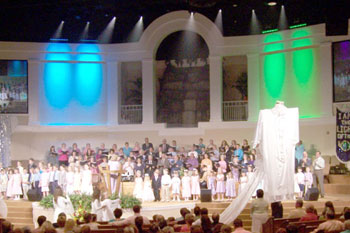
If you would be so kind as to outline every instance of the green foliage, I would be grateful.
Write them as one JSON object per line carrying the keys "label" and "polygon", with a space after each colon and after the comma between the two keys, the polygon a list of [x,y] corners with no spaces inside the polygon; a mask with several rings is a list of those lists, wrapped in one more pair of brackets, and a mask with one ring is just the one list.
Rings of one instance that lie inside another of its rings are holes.
{"label": "green foliage", "polygon": [[[91,208],[92,196],[84,194],[80,195],[81,194],[72,194],[74,195],[69,195],[70,198],[75,211],[82,212],[78,210],[83,210],[87,212],[91,212]],[[135,205],[141,205],[141,201],[138,199],[130,195],[122,195],[120,199],[121,199],[121,208],[125,209],[129,209],[133,207]],[[53,197],[54,196],[50,195],[41,200],[39,204],[41,206],[45,208],[46,209],[53,208]],[[115,200],[119,198],[118,197],[115,193],[110,198],[111,200]]]}
{"label": "green foliage", "polygon": [[[89,195],[81,194],[83,195],[75,194],[74,194],[69,196],[71,200],[71,201],[75,211],[76,210],[80,207],[87,211],[91,211],[91,205],[92,197]],[[40,202],[39,205],[45,208],[45,209],[52,208],[53,208],[53,195],[48,195],[48,196],[43,198]]]}
{"label": "green foliage", "polygon": [[74,194],[69,196],[71,200],[72,204],[74,208],[74,210],[78,210],[79,206],[80,207],[89,212],[91,211],[91,208],[92,196],[84,194]]}
{"label": "green foliage", "polygon": [[45,208],[46,209],[53,208],[53,194],[52,196],[51,194],[43,198],[42,199],[39,204],[41,206]]}
{"label": "green foliage", "polygon": [[121,208],[124,209],[128,209],[133,208],[134,205],[141,205],[141,201],[138,199],[130,195],[122,195],[120,199],[121,199]]}

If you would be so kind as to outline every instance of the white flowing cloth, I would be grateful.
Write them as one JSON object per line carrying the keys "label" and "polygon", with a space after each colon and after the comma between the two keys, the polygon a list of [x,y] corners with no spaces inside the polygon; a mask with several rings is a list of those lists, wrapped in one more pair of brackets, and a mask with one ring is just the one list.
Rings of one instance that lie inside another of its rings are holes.
{"label": "white flowing cloth", "polygon": [[7,217],[8,209],[6,204],[4,200],[2,199],[0,199],[0,218],[4,218],[6,219]]}
{"label": "white flowing cloth", "polygon": [[241,193],[237,197],[225,210],[220,217],[221,221],[226,224],[231,223],[241,212],[245,207],[261,181],[264,181],[264,198],[270,202],[274,202],[293,199],[294,195],[295,146],[299,139],[299,117],[298,108],[286,108],[284,105],[278,104],[272,109],[266,109],[260,111],[253,148],[257,148],[257,158],[255,164],[256,168],[254,173]]}
{"label": "white flowing cloth", "polygon": [[120,203],[121,203],[120,199],[113,200],[109,199],[106,199],[102,201],[95,199],[91,204],[92,208],[91,213],[96,214],[97,216],[97,221],[109,221],[114,219],[114,215],[113,211],[117,208],[120,208]]}
{"label": "white flowing cloth", "polygon": [[69,218],[73,218],[74,210],[74,208],[71,201],[69,197],[69,195],[67,195],[67,198],[60,196],[57,198],[57,204],[53,198],[54,214],[54,216],[53,221],[57,221],[58,215],[61,213],[65,213],[67,217],[67,219]]}

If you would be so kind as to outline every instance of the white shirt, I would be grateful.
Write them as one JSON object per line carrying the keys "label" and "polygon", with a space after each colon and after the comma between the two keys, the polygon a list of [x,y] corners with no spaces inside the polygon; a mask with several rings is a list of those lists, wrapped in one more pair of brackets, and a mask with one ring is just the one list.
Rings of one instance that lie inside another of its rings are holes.
{"label": "white shirt", "polygon": [[169,175],[163,175],[161,178],[161,185],[170,185],[171,183],[171,179]]}
{"label": "white shirt", "polygon": [[321,156],[317,158],[313,161],[313,166],[314,170],[321,170],[325,168],[325,161]]}
{"label": "white shirt", "polygon": [[296,180],[297,184],[305,184],[305,174],[301,172],[297,172],[299,173],[296,173]]}

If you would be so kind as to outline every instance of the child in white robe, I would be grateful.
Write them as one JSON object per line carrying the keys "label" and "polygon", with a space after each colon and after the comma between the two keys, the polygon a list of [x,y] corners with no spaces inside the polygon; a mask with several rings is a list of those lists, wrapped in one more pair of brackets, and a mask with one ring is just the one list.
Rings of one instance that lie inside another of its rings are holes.
{"label": "child in white robe", "polygon": [[193,197],[194,202],[195,201],[199,200],[200,191],[199,176],[198,171],[199,170],[195,169],[191,172],[193,172],[191,178],[191,193]]}
{"label": "child in white robe", "polygon": [[248,178],[246,173],[247,172],[243,171],[242,170],[240,180],[239,193],[241,193],[244,189],[246,186],[248,182]]}
{"label": "child in white robe", "polygon": [[142,199],[143,191],[143,180],[141,176],[141,171],[139,170],[136,172],[136,176],[134,180],[134,185],[133,196],[139,199]]}
{"label": "child in white robe", "polygon": [[155,198],[154,195],[152,188],[151,181],[148,173],[145,174],[144,182],[144,186],[142,196],[142,200],[145,201],[154,201]]}
{"label": "child in white robe", "polygon": [[88,164],[85,164],[82,173],[81,193],[89,195],[92,195],[93,191],[92,180],[92,173]]}
{"label": "child in white robe", "polygon": [[8,181],[8,177],[5,171],[5,169],[1,169],[0,176],[0,193],[1,191],[0,196],[2,198],[6,198],[6,193]]}
{"label": "child in white robe", "polygon": [[77,194],[81,194],[81,190],[82,178],[82,174],[80,170],[80,167],[78,166],[77,165],[74,169],[74,193]]}
{"label": "child in white robe", "polygon": [[173,175],[173,178],[171,180],[172,192],[173,196],[173,200],[174,202],[176,198],[177,201],[180,201],[180,187],[181,181],[179,177],[179,175],[177,171],[175,171]]}
{"label": "child in white robe", "polygon": [[303,197],[305,186],[305,176],[303,172],[302,173],[302,168],[300,167],[299,166],[297,170],[298,172],[296,174],[296,180],[299,187],[300,191],[298,195],[300,196],[298,197]]}
{"label": "child in white robe", "polygon": [[188,170],[184,170],[184,175],[181,180],[182,186],[182,197],[186,200],[184,201],[188,201],[191,196],[191,178],[188,173]]}
{"label": "child in white robe", "polygon": [[49,184],[50,174],[46,166],[44,166],[40,177],[40,184],[41,190],[43,197],[45,197],[49,195]]}
{"label": "child in white robe", "polygon": [[68,168],[68,172],[66,174],[66,182],[67,180],[66,187],[66,194],[69,195],[74,194],[74,168],[73,166],[69,166]]}

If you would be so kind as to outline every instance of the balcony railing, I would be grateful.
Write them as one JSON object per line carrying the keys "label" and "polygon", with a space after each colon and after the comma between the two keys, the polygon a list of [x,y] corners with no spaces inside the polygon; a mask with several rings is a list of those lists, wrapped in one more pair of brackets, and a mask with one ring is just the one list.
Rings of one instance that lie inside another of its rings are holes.
{"label": "balcony railing", "polygon": [[121,108],[121,115],[119,123],[122,124],[141,124],[142,122],[142,105],[122,105]]}
{"label": "balcony railing", "polygon": [[246,121],[248,117],[248,101],[224,101],[223,104],[223,121]]}

